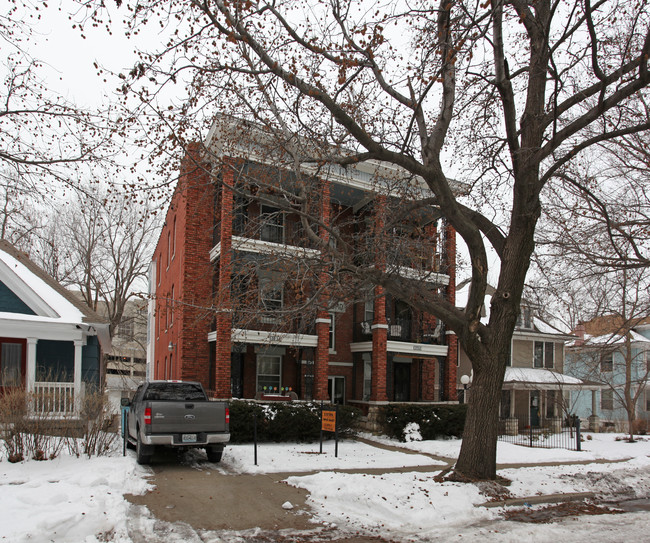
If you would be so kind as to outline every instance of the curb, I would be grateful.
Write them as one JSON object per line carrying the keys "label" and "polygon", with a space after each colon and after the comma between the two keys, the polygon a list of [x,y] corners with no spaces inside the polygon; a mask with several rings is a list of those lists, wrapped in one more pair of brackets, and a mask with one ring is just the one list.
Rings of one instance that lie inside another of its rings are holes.
{"label": "curb", "polygon": [[514,498],[496,501],[486,502],[475,505],[478,507],[485,507],[489,508],[511,506],[522,506],[538,504],[553,503],[558,503],[572,501],[578,501],[595,497],[595,492],[575,492],[577,493],[554,494],[533,496],[518,498]]}

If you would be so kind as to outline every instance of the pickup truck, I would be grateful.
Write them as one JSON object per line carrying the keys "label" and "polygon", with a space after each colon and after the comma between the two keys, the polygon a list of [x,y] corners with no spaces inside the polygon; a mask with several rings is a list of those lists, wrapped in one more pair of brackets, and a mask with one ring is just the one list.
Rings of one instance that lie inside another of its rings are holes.
{"label": "pickup truck", "polygon": [[136,449],[137,463],[148,464],[157,445],[181,449],[188,448],[205,448],[209,462],[220,462],[225,444],[229,441],[229,410],[227,402],[209,400],[201,384],[197,382],[169,381],[150,381],[139,386],[130,402],[128,398],[122,399],[122,405],[129,407],[126,417],[125,438],[128,444]]}

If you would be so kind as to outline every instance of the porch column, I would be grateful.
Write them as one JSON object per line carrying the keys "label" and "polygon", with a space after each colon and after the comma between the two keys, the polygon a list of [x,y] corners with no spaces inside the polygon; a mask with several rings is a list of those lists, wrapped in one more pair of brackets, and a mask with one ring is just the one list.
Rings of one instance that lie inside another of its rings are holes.
{"label": "porch column", "polygon": [[589,430],[596,433],[600,431],[600,419],[598,415],[597,405],[597,393],[596,389],[591,391],[592,403],[592,414],[588,417],[589,423]]}
{"label": "porch column", "polygon": [[36,356],[36,351],[38,340],[37,338],[27,338],[26,367],[26,389],[28,393],[33,393],[35,389]]}
{"label": "porch column", "polygon": [[[316,331],[318,338],[318,342],[315,354],[314,367],[314,377],[313,400],[330,400],[328,388],[329,354],[329,330],[331,317],[327,310],[329,301],[324,291],[319,300],[320,307],[317,313],[316,324]],[[331,223],[330,203],[330,182],[322,179],[320,187],[320,216],[322,225],[319,229],[319,236],[325,245],[329,244],[330,236],[329,227]],[[326,285],[329,280],[329,258],[326,250],[322,250],[321,255],[323,266],[319,279],[322,285]]]}
{"label": "porch column", "polygon": [[[384,288],[377,285],[374,290],[374,318],[372,326],[372,352],[371,401],[387,401],[387,348],[388,328],[386,316],[386,300]],[[385,196],[381,195],[376,197],[374,212],[374,228],[373,233],[376,250],[375,255],[375,265],[378,269],[385,270],[385,219],[387,202]]]}
{"label": "porch column", "polygon": [[75,410],[79,410],[80,406],[82,391],[82,348],[84,344],[84,340],[74,340],[74,388]]}
{"label": "porch column", "polygon": [[[458,339],[455,333],[449,330],[446,334],[448,349],[444,379],[443,399],[449,401],[457,401],[457,371],[458,349]],[[449,223],[444,224],[445,232],[445,239],[446,243],[444,248],[445,254],[446,272],[449,277],[449,283],[446,289],[446,294],[447,300],[453,307],[455,304],[456,282],[456,233],[454,228]]]}
{"label": "porch column", "polygon": [[515,416],[515,391],[516,390],[512,389],[508,391],[510,396],[509,413],[509,417],[505,421],[505,431],[506,435],[517,435],[519,425],[518,420]]}
{"label": "porch column", "polygon": [[220,240],[221,248],[219,264],[219,280],[217,305],[216,326],[215,387],[215,398],[226,399],[231,398],[231,365],[232,307],[230,293],[230,286],[232,275],[232,235],[233,193],[231,188],[234,183],[233,168],[226,164],[223,168],[223,182],[221,188],[221,209]]}

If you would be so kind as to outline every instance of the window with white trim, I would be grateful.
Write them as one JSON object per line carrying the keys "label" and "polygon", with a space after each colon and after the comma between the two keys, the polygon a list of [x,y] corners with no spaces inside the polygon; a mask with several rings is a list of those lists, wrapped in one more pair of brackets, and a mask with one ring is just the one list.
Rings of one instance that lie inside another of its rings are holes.
{"label": "window with white trim", "polygon": [[554,352],[555,348],[553,342],[534,341],[534,355],[533,368],[543,368],[552,369],[554,366]]}
{"label": "window with white trim", "polygon": [[330,320],[329,329],[329,349],[330,353],[336,353],[336,313],[329,313]]}
{"label": "window with white trim", "polygon": [[609,389],[610,390],[601,390],[601,410],[613,410],[614,406],[614,399],[613,390]]}
{"label": "window with white trim", "polygon": [[266,393],[280,393],[281,381],[281,356],[277,355],[258,355],[257,360],[257,390]]}
{"label": "window with white trim", "polygon": [[262,322],[267,323],[278,323],[281,316],[279,313],[283,307],[283,286],[270,280],[260,280],[260,300],[263,311]]}
{"label": "window with white trim", "polygon": [[606,353],[601,355],[600,365],[600,369],[601,373],[611,373],[613,370],[613,353]]}
{"label": "window with white trim", "polygon": [[262,204],[260,214],[260,240],[276,243],[284,243],[284,214],[280,209]]}

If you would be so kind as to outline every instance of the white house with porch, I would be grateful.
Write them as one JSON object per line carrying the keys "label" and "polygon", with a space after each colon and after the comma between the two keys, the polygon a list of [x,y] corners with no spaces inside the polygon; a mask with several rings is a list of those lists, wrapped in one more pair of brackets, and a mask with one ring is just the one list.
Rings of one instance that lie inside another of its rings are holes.
{"label": "white house with porch", "polygon": [[33,407],[57,417],[71,417],[75,415],[87,387],[99,387],[101,383],[102,354],[110,352],[111,342],[108,323],[76,298],[20,251],[4,240],[0,240],[0,396],[19,387],[34,395]]}

